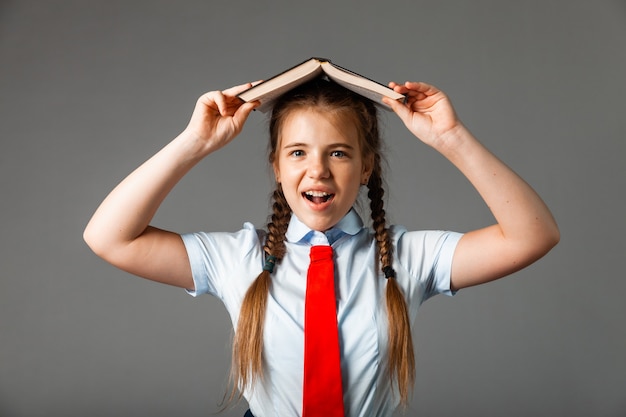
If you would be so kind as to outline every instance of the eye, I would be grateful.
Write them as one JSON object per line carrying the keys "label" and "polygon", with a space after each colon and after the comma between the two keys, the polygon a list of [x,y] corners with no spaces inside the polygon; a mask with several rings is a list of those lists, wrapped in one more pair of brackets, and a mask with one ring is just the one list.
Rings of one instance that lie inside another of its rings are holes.
{"label": "eye", "polygon": [[289,153],[290,156],[299,157],[305,156],[304,155],[304,151],[302,150],[294,150]]}
{"label": "eye", "polygon": [[346,156],[346,153],[344,151],[338,150],[336,150],[331,152],[331,156],[339,158],[342,158]]}

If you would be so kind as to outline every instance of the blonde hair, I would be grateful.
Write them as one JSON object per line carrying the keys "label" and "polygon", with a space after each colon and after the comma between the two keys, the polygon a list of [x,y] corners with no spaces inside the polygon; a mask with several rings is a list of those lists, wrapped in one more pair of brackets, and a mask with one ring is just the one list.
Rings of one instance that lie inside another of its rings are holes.
{"label": "blonde hair", "polygon": [[[386,223],[383,199],[384,194],[380,154],[381,142],[379,134],[377,108],[372,102],[333,83],[322,79],[317,79],[287,93],[275,103],[270,120],[270,143],[269,162],[274,163],[281,128],[290,113],[299,109],[318,109],[325,114],[352,118],[358,130],[363,158],[373,158],[373,169],[367,185],[372,221],[378,252],[380,268],[388,279],[386,283],[386,304],[388,315],[388,375],[391,385],[396,383],[402,404],[406,404],[415,382],[415,362],[408,310],[404,296],[395,279],[395,273],[392,268],[393,248]],[[241,397],[241,392],[263,378],[263,328],[268,295],[271,284],[271,272],[264,269],[248,289],[243,301],[233,342],[233,361],[231,371],[231,381],[233,385],[230,398]],[[286,252],[284,241],[291,214],[291,210],[284,196],[281,185],[277,184],[273,197],[273,212],[267,226],[268,232],[264,248],[265,253],[278,267]]]}

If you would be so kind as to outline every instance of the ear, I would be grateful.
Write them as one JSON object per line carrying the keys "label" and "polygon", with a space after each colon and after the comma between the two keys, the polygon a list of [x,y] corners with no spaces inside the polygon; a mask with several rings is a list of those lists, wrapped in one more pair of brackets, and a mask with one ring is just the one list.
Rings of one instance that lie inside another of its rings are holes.
{"label": "ear", "polygon": [[276,183],[280,183],[280,171],[278,167],[278,164],[275,160],[272,164],[272,166],[274,173],[276,181]]}
{"label": "ear", "polygon": [[363,164],[361,176],[361,184],[366,185],[367,185],[368,182],[373,170],[374,162],[374,158],[373,154],[368,156],[363,159]]}

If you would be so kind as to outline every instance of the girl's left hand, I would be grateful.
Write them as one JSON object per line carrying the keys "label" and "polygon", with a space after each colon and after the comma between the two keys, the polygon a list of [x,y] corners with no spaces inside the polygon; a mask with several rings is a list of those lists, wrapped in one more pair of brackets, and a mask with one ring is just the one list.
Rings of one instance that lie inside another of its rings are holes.
{"label": "girl's left hand", "polygon": [[433,147],[437,148],[453,133],[462,125],[447,95],[435,87],[421,82],[406,82],[402,85],[391,81],[388,86],[407,97],[406,103],[384,98],[384,102],[391,106],[394,111],[412,133],[425,143]]}
{"label": "girl's left hand", "polygon": [[411,132],[427,144],[433,147],[457,167],[476,189],[490,209],[497,223],[491,226],[465,233],[455,250],[451,271],[451,289],[456,290],[494,280],[514,272],[537,260],[551,249],[560,239],[558,227],[548,208],[534,190],[521,178],[480,143],[460,122],[447,96],[435,87],[420,82],[407,82],[401,85],[391,82],[390,87],[407,97],[406,104],[386,99],[385,103],[389,104]]}

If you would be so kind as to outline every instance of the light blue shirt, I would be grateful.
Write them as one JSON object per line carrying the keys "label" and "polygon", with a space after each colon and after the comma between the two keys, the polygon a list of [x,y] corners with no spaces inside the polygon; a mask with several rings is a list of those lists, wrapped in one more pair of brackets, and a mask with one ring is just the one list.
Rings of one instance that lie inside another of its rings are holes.
{"label": "light blue shirt", "polygon": [[[347,417],[390,416],[399,404],[399,396],[393,391],[386,372],[387,344],[387,320],[385,296],[385,278],[379,268],[373,231],[365,226],[353,209],[332,229],[324,233],[311,230],[293,215],[286,234],[286,255],[273,274],[264,330],[264,380],[244,394],[255,417],[278,416],[300,416],[302,405],[304,302],[310,245],[330,245],[334,248],[337,306],[345,411]],[[256,229],[249,223],[245,223],[242,230],[234,233],[196,233],[183,235],[191,264],[195,286],[189,293],[195,296],[206,293],[212,294],[222,300],[236,329],[242,299],[249,286],[262,270],[265,232]],[[430,297],[441,293],[450,295],[450,273],[453,254],[461,234],[441,231],[410,231],[394,225],[390,229],[394,250],[393,266],[408,302],[411,321],[414,322],[419,306]]]}

